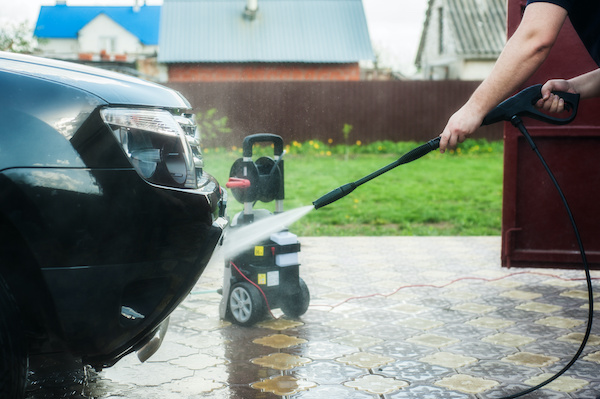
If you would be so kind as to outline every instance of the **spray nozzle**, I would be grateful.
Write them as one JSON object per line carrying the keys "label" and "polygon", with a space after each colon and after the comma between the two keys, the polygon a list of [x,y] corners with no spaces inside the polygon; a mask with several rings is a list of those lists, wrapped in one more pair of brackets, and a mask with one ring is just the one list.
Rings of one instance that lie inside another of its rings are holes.
{"label": "spray nozzle", "polygon": [[313,203],[315,209],[317,209],[327,205],[338,200],[352,192],[356,187],[355,183],[348,183],[344,185],[335,189],[324,195],[315,201]]}

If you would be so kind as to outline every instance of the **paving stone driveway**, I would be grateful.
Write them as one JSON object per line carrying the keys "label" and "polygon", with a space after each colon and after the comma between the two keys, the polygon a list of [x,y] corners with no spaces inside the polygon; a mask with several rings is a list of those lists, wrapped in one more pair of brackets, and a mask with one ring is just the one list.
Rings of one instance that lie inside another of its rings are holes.
{"label": "paving stone driveway", "polygon": [[[127,357],[112,368],[96,373],[87,370],[79,383],[71,381],[72,397],[145,399],[158,398],[418,398],[498,398],[533,386],[560,370],[576,352],[586,326],[587,296],[583,271],[547,269],[504,269],[500,267],[500,239],[496,237],[301,237],[301,273],[311,292],[311,307],[299,320],[287,320],[275,309],[276,320],[268,319],[252,327],[240,327],[219,319],[218,309],[221,296],[214,291],[221,287],[222,264],[219,260],[210,265],[189,297],[172,315],[170,329],[159,352],[143,365],[133,355]],[[600,393],[600,323],[595,322],[589,342],[579,361],[562,377],[526,398],[596,398]],[[49,398],[43,387],[32,390],[30,398]],[[600,279],[600,272],[594,271],[592,276]],[[599,291],[598,280],[594,280],[594,288]]]}

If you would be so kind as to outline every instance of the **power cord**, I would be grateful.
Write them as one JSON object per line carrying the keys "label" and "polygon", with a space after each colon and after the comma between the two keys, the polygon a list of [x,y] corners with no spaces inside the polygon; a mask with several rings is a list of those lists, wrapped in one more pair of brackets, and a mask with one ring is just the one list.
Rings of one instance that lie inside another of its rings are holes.
{"label": "power cord", "polygon": [[273,314],[266,295],[259,285],[255,283],[250,279],[237,267],[233,261],[230,261],[230,263],[240,275],[242,277],[248,282],[256,288],[258,289],[258,290],[262,295],[265,301],[266,306],[269,313],[273,319],[277,320],[277,317]]}
{"label": "power cord", "polygon": [[[528,271],[521,271],[512,273],[496,278],[488,278],[469,276],[458,278],[450,281],[444,284],[413,284],[401,286],[388,293],[375,293],[358,296],[349,297],[333,305],[317,304],[311,304],[310,308],[321,307],[330,308],[330,311],[345,304],[350,301],[365,299],[376,297],[382,297],[386,298],[392,296],[402,290],[416,288],[431,288],[440,289],[448,287],[459,282],[470,280],[471,281],[493,282],[520,275],[531,275],[544,276],[566,281],[576,281],[585,280],[585,278],[565,278],[559,275],[554,274]],[[600,276],[599,278],[592,278],[592,280],[600,280]]]}

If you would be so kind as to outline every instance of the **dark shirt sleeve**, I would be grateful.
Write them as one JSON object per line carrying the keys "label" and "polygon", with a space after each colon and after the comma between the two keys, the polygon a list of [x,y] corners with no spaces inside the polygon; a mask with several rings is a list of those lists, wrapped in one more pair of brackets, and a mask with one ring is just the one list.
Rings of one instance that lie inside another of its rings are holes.
{"label": "dark shirt sleeve", "polygon": [[532,4],[530,3],[542,2],[551,3],[559,6],[563,8],[569,12],[571,13],[573,0],[527,0],[527,5]]}
{"label": "dark shirt sleeve", "polygon": [[600,0],[528,0],[527,5],[537,2],[543,2],[555,4],[565,9],[574,28],[588,51],[598,66],[600,66]]}

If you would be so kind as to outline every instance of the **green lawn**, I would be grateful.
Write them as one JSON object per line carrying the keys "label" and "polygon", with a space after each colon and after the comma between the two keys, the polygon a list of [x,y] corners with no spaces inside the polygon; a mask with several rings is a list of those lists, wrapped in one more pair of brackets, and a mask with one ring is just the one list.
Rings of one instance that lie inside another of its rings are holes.
{"label": "green lawn", "polygon": [[[496,145],[496,150],[485,153],[440,154],[436,151],[414,162],[400,166],[359,187],[355,191],[338,201],[312,212],[294,224],[290,229],[296,234],[302,236],[334,236],[431,235],[499,235],[501,230],[502,160],[502,145]],[[323,156],[311,154],[285,154],[285,209],[288,210],[310,204],[324,194],[341,185],[358,179],[392,162],[403,154],[353,154],[347,162],[342,155]],[[205,170],[217,178],[222,185],[228,180],[230,164],[242,155],[234,152],[221,151],[209,150],[205,152]],[[230,217],[241,210],[242,206],[230,194],[228,208]],[[254,207],[273,210],[273,203],[266,204],[259,202]]]}

